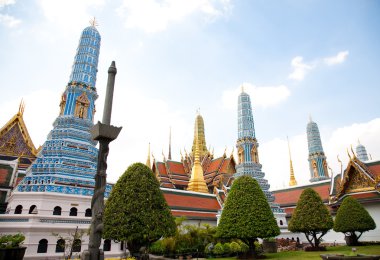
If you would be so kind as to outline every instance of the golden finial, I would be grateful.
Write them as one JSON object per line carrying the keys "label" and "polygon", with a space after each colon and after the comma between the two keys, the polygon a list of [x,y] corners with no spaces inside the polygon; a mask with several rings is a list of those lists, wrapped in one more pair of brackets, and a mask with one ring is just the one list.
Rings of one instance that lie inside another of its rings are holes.
{"label": "golden finial", "polygon": [[22,116],[24,112],[25,104],[22,98],[21,101],[22,102],[20,102],[18,114]]}
{"label": "golden finial", "polygon": [[98,26],[98,23],[95,17],[92,17],[94,18],[89,21],[91,26],[95,27]]}
{"label": "golden finial", "polygon": [[148,150],[148,156],[146,162],[146,167],[147,165],[150,169],[151,166],[150,155],[150,143],[149,141]]}
{"label": "golden finial", "polygon": [[234,152],[234,148],[233,146],[230,157],[232,157]]}
{"label": "golden finial", "polygon": [[350,159],[351,160],[352,159],[349,153],[349,151],[347,147],[347,152],[348,156]]}
{"label": "golden finial", "polygon": [[288,148],[289,152],[290,164],[290,177],[289,186],[296,186],[297,184],[297,182],[295,178],[294,171],[292,163],[291,154],[290,145],[289,140],[287,135]]}
{"label": "golden finial", "polygon": [[353,150],[352,143],[350,148],[351,148],[352,155],[353,153],[353,158],[356,158],[356,156]]}
{"label": "golden finial", "polygon": [[340,174],[342,174],[343,165],[341,160],[339,159],[339,155],[337,155],[337,159],[340,164],[341,168]]}
{"label": "golden finial", "polygon": [[187,190],[192,191],[200,192],[204,193],[208,193],[208,189],[203,175],[203,170],[202,166],[200,162],[200,154],[199,147],[198,136],[196,136],[194,154],[194,163],[192,168],[191,177],[188,186]]}

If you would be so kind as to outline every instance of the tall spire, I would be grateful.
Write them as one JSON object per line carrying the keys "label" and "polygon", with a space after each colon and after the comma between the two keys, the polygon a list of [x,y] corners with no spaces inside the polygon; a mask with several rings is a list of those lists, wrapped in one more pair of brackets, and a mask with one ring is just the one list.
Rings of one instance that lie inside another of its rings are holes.
{"label": "tall spire", "polygon": [[172,159],[171,154],[171,128],[170,126],[169,135],[169,147],[168,156],[168,160],[171,160]]}
{"label": "tall spire", "polygon": [[[69,82],[66,87],[60,99],[60,112],[53,125],[53,128],[49,134],[37,158],[28,171],[27,175],[23,180],[18,187],[18,191],[22,192],[37,191],[56,192],[61,193],[81,195],[92,195],[94,189],[90,186],[95,184],[94,179],[96,172],[98,152],[95,141],[91,138],[90,129],[94,126],[93,121],[95,109],[95,101],[98,97],[95,86],[101,37],[95,26],[89,26],[84,29],[81,34],[77,50],[75,55]],[[107,186],[106,197],[111,189]],[[39,185],[30,185],[36,181]],[[66,185],[69,183],[75,185],[75,187]]]}
{"label": "tall spire", "polygon": [[290,162],[290,177],[289,186],[296,186],[297,184],[297,182],[295,178],[294,171],[292,163],[291,153],[289,140],[287,136],[287,138],[288,146]]}
{"label": "tall spire", "polygon": [[365,146],[360,143],[359,138],[358,140],[358,145],[356,146],[356,150],[357,158],[363,162],[368,161],[368,157],[367,152]]}
{"label": "tall spire", "polygon": [[309,155],[308,158],[311,177],[310,182],[312,182],[329,179],[327,167],[326,157],[323,150],[319,129],[317,124],[311,120],[311,116],[310,120],[307,126],[307,135]]}
{"label": "tall spire", "polygon": [[207,147],[206,146],[205,133],[204,122],[203,118],[200,114],[199,109],[197,111],[197,115],[195,120],[194,131],[194,137],[192,149],[193,156],[195,152],[196,142],[198,142],[198,147],[201,158],[202,157],[208,153]]}
{"label": "tall spire", "polygon": [[149,141],[148,150],[148,154],[146,162],[146,167],[147,165],[150,169],[151,166],[150,155],[150,143]]}
{"label": "tall spire", "polygon": [[239,162],[236,166],[235,178],[245,175],[251,176],[257,180],[261,188],[265,194],[269,203],[273,203],[271,205],[277,209],[274,210],[281,210],[277,207],[273,206],[274,198],[273,194],[269,190],[270,186],[267,181],[268,180],[264,179],[265,174],[261,170],[262,166],[259,161],[258,149],[259,145],[255,136],[254,122],[251,104],[250,96],[246,93],[243,90],[238,97],[238,137],[236,147],[238,152],[238,156]]}
{"label": "tall spire", "polygon": [[[187,190],[192,191],[200,192],[204,193],[208,193],[208,189],[206,183],[204,179],[203,170],[200,160],[199,142],[200,141],[196,140],[195,144],[194,159],[194,163],[192,169],[191,177],[188,186]],[[198,139],[197,135],[196,139]]]}

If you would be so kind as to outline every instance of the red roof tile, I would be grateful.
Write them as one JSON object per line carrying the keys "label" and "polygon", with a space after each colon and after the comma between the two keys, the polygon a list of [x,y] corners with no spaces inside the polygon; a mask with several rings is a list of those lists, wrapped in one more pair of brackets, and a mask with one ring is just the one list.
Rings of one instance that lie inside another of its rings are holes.
{"label": "red roof tile", "polygon": [[194,209],[212,211],[216,211],[221,209],[216,197],[208,196],[204,196],[196,194],[189,192],[182,192],[180,193],[163,190],[165,198],[170,208],[174,208],[179,207],[185,209]]}
{"label": "red roof tile", "polygon": [[380,176],[380,163],[378,164],[372,165],[368,165],[368,168],[371,173],[376,177],[376,176]]}
{"label": "red roof tile", "polygon": [[230,163],[231,159],[229,158],[227,158],[224,160],[219,172],[222,173],[228,173],[228,167]]}
{"label": "red roof tile", "polygon": [[160,162],[157,162],[157,168],[160,175],[167,175],[166,167],[165,167],[164,163]]}
{"label": "red roof tile", "polygon": [[187,173],[185,171],[184,166],[181,162],[167,161],[166,164],[167,162],[168,169],[170,173],[174,173],[178,174],[187,175]]}
{"label": "red roof tile", "polygon": [[304,186],[293,188],[284,189],[284,190],[273,191],[273,193],[275,197],[275,203],[277,203],[281,205],[286,204],[296,204],[303,190],[307,188],[311,188],[314,190],[321,196],[322,200],[328,200],[329,196],[329,192],[330,182],[326,182],[321,185],[320,183],[311,184],[311,185]]}
{"label": "red roof tile", "polygon": [[212,160],[210,164],[205,173],[209,173],[213,172],[218,171],[218,170],[220,166],[223,161],[224,157],[222,157]]}

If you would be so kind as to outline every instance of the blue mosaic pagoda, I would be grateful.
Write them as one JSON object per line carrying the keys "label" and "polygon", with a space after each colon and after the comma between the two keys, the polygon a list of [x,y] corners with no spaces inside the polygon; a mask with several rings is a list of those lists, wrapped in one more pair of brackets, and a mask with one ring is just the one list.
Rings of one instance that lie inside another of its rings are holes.
{"label": "blue mosaic pagoda", "polygon": [[255,131],[250,96],[242,90],[242,91],[238,98],[238,137],[236,146],[238,153],[238,160],[239,162],[236,166],[235,178],[245,175],[248,175],[256,179],[260,185],[274,213],[284,213],[283,209],[280,208],[279,205],[274,203],[275,198],[269,190],[270,186],[265,178],[265,173],[261,171],[262,167],[259,161],[258,149],[259,145],[255,136]]}
{"label": "blue mosaic pagoda", "polygon": [[310,182],[314,182],[329,179],[327,167],[326,157],[324,153],[320,136],[320,132],[319,131],[318,126],[310,117],[310,121],[307,125],[307,135],[309,155],[308,157],[310,173],[311,175]]}
{"label": "blue mosaic pagoda", "polygon": [[356,147],[356,151],[357,157],[360,161],[365,162],[369,160],[367,152],[365,146],[360,143],[358,139],[358,145]]}
{"label": "blue mosaic pagoda", "polygon": [[[49,134],[46,141],[26,176],[18,186],[18,191],[23,192],[54,192],[67,194],[88,195],[93,195],[94,181],[94,177],[96,173],[98,150],[95,146],[97,142],[91,139],[90,129],[93,127],[93,122],[95,110],[95,101],[98,97],[95,86],[101,37],[93,22],[92,26],[85,28],[82,32],[72,68],[70,79],[61,98],[59,115],[53,124],[53,128]],[[112,186],[107,185],[105,196],[108,196]]]}

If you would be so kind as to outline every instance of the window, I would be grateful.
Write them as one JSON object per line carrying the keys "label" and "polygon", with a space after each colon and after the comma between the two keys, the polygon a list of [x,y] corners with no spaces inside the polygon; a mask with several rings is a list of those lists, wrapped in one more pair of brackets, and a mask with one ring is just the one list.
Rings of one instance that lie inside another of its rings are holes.
{"label": "window", "polygon": [[23,209],[22,205],[18,205],[15,209],[14,214],[22,214],[22,209]]}
{"label": "window", "polygon": [[283,221],[281,219],[280,221],[280,225],[282,226],[283,225]]}
{"label": "window", "polygon": [[103,251],[111,251],[111,241],[110,239],[106,239],[105,241],[104,239],[103,246]]}
{"label": "window", "polygon": [[48,240],[44,239],[41,239],[39,242],[37,250],[37,253],[45,253],[47,252],[48,244]]}
{"label": "window", "polygon": [[70,216],[77,216],[77,208],[73,207],[70,209],[69,217]]}
{"label": "window", "polygon": [[37,214],[37,210],[36,205],[32,205],[29,210],[29,214]]}
{"label": "window", "polygon": [[53,211],[53,215],[61,215],[61,211],[62,211],[61,207],[57,206],[56,206]]}
{"label": "window", "polygon": [[72,252],[81,252],[81,240],[79,239],[75,239],[73,242],[72,248]]}
{"label": "window", "polygon": [[91,208],[87,208],[85,212],[85,217],[92,217],[92,212]]}
{"label": "window", "polygon": [[56,248],[55,252],[57,253],[64,252],[65,250],[65,241],[64,239],[60,239],[58,240],[57,241]]}

